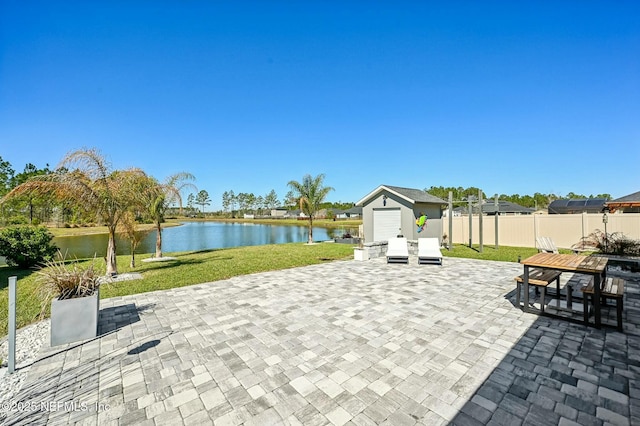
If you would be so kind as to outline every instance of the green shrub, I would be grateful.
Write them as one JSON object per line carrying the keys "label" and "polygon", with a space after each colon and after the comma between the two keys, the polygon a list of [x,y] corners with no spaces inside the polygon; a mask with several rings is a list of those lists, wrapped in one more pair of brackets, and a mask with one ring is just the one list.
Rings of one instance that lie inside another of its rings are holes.
{"label": "green shrub", "polygon": [[52,259],[58,248],[51,243],[53,236],[45,227],[20,226],[6,228],[0,231],[0,256],[5,256],[7,263],[12,266],[17,266],[21,268],[27,268],[35,266],[45,261]]}
{"label": "green shrub", "polygon": [[27,224],[28,222],[28,220],[23,216],[14,216],[10,218],[7,221],[9,225],[20,225]]}
{"label": "green shrub", "polygon": [[636,256],[640,255],[640,241],[629,238],[625,236],[620,233],[609,234],[607,249],[608,252],[616,255],[625,256]]}

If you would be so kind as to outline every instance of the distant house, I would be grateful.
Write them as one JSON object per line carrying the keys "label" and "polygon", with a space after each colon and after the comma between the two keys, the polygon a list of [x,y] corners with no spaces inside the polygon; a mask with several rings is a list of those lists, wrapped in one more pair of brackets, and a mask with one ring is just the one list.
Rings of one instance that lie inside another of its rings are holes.
{"label": "distant house", "polygon": [[548,214],[569,214],[592,213],[601,213],[607,200],[606,198],[590,198],[588,199],[561,199],[555,200],[548,205]]}
{"label": "distant house", "polygon": [[[442,208],[447,202],[430,194],[423,190],[399,187],[388,185],[380,185],[356,203],[356,206],[362,207],[362,216],[365,241],[385,241],[398,235],[402,235],[409,239],[416,239],[420,237],[435,237],[440,240],[442,236]],[[422,233],[418,233],[415,222],[421,211],[428,216],[427,225]]]}
{"label": "distant house", "polygon": [[333,215],[334,219],[354,219],[362,217],[362,207],[357,207],[357,206],[346,210],[336,209],[329,209]]}
{"label": "distant house", "polygon": [[344,212],[347,218],[354,219],[363,217],[362,216],[363,208],[358,206],[356,206],[344,211]]}
{"label": "distant house", "polygon": [[[535,209],[522,206],[512,202],[499,200],[498,203],[497,210],[494,201],[487,200],[482,203],[482,213],[486,215],[527,215],[535,213]],[[461,206],[453,209],[453,216],[468,215],[468,206]],[[477,206],[473,206],[473,214],[478,214],[479,210]]]}
{"label": "distant house", "polygon": [[329,208],[331,209],[326,209],[326,217],[332,217],[335,219],[346,219],[347,217],[345,211],[340,209],[334,208]]}
{"label": "distant house", "polygon": [[605,207],[607,207],[610,212],[620,211],[624,213],[640,213],[640,192],[635,192],[637,193],[630,194],[623,197],[612,200],[605,203]]}
{"label": "distant house", "polygon": [[484,214],[491,215],[528,215],[533,214],[536,210],[533,208],[528,208],[512,202],[499,200],[497,208],[493,201],[485,201],[482,206],[482,210]]}
{"label": "distant house", "polygon": [[285,217],[292,218],[304,218],[308,217],[299,209],[295,209],[297,210],[291,210],[286,213]]}
{"label": "distant house", "polygon": [[275,218],[283,218],[285,217],[287,213],[287,209],[285,208],[273,208],[275,209],[271,209],[271,216]]}
{"label": "distant house", "polygon": [[[452,211],[452,216],[455,217],[459,217],[463,215],[463,212],[461,208],[454,208]],[[448,207],[445,207],[442,214],[444,218],[449,216],[449,212]],[[466,209],[464,209],[464,214],[466,214]]]}

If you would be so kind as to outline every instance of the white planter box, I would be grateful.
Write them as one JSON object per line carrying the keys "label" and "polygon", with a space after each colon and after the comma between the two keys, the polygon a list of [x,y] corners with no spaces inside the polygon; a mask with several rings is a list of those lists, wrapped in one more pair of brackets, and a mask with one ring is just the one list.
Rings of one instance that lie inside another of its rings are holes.
{"label": "white planter box", "polygon": [[365,261],[369,260],[369,255],[368,250],[356,248],[355,250],[354,248],[354,260],[361,261]]}
{"label": "white planter box", "polygon": [[99,308],[99,291],[90,296],[80,298],[60,300],[56,299],[52,301],[51,308],[51,346],[55,346],[78,341],[97,337]]}

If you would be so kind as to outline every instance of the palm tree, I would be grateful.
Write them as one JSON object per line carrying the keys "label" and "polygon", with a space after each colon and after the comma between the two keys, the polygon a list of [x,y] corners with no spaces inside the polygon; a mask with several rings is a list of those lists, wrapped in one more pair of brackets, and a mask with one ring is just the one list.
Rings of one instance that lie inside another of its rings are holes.
{"label": "palm tree", "polygon": [[289,181],[288,186],[294,191],[301,209],[304,214],[308,216],[309,222],[309,233],[308,244],[313,243],[312,229],[314,216],[320,208],[320,204],[323,203],[326,196],[335,188],[323,186],[325,175],[320,174],[314,178],[308,174],[303,177],[302,183],[295,181]]}
{"label": "palm tree", "polygon": [[122,171],[112,171],[104,156],[97,149],[82,149],[67,154],[63,159],[55,172],[45,175],[35,176],[15,188],[3,198],[2,202],[17,196],[33,193],[44,195],[51,195],[61,202],[73,204],[101,218],[103,223],[107,226],[109,235],[106,258],[106,269],[107,275],[117,275],[116,250],[116,228],[123,215],[135,204],[140,180],[147,178],[144,172],[139,169],[130,169]]}
{"label": "palm tree", "polygon": [[156,244],[155,257],[159,258],[163,257],[162,250],[162,225],[166,211],[171,205],[177,202],[182,211],[182,200],[181,193],[183,189],[188,188],[196,189],[194,185],[185,181],[190,180],[195,180],[195,178],[191,173],[181,172],[168,177],[163,184],[157,183],[149,188],[148,194],[150,198],[149,208],[149,212],[156,226]]}

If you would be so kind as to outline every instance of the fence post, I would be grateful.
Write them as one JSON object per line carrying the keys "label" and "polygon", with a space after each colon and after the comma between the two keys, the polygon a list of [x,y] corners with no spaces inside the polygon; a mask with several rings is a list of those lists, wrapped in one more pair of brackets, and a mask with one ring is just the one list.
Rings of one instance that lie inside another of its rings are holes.
{"label": "fence post", "polygon": [[448,217],[449,221],[448,225],[449,229],[448,248],[449,251],[453,250],[452,249],[453,237],[452,232],[453,234],[453,196],[452,191],[449,191],[448,198],[448,205],[449,213]]}
{"label": "fence post", "polygon": [[9,278],[9,290],[8,335],[8,373],[12,374],[15,370],[16,334],[16,283],[17,277],[13,276]]}
{"label": "fence post", "polygon": [[499,249],[498,236],[499,235],[498,230],[498,225],[499,219],[498,221],[499,211],[499,207],[498,194],[495,194],[494,204],[495,208],[495,220],[494,218],[495,224],[495,249],[497,250]]}
{"label": "fence post", "polygon": [[478,193],[478,197],[479,219],[479,252],[482,253],[483,251],[483,214],[482,210],[483,196],[483,192],[479,188]]}
{"label": "fence post", "polygon": [[472,202],[473,196],[469,194],[468,199],[469,205],[468,209],[469,221],[469,248],[472,248],[472,221],[473,217],[472,210]]}

